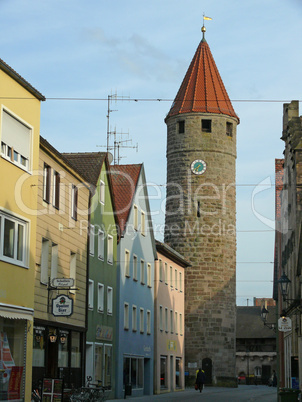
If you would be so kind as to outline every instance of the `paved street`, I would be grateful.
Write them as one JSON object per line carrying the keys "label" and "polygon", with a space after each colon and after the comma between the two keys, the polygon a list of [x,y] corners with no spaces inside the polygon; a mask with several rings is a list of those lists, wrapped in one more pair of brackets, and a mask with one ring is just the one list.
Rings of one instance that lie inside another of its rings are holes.
{"label": "paved street", "polygon": [[252,402],[256,401],[263,402],[277,402],[277,389],[275,388],[261,385],[259,386],[250,385],[250,386],[241,385],[237,388],[228,388],[206,387],[202,393],[198,392],[193,389],[187,389],[182,392],[166,393],[168,394],[139,397],[127,397],[127,400],[131,400],[133,402],[142,402],[153,401],[157,402],[184,401],[223,402]]}

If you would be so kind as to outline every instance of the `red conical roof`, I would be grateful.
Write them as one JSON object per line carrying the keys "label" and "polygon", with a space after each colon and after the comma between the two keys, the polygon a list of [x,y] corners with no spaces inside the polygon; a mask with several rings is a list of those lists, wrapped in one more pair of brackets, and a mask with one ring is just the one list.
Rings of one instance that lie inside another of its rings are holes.
{"label": "red conical roof", "polygon": [[228,115],[239,119],[234,110],[223,83],[207,42],[203,38],[198,47],[175,99],[169,112],[166,119],[177,114],[194,112],[222,114]]}

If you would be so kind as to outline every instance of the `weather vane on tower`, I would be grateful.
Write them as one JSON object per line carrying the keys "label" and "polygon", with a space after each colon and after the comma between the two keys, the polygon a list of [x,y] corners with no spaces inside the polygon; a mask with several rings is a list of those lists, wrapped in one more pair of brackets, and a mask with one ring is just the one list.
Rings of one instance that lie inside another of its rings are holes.
{"label": "weather vane on tower", "polygon": [[205,14],[203,14],[203,25],[201,29],[202,33],[203,33],[203,37],[202,40],[205,41],[205,35],[206,29],[204,23],[205,20],[212,20],[212,18],[210,17],[205,16]]}

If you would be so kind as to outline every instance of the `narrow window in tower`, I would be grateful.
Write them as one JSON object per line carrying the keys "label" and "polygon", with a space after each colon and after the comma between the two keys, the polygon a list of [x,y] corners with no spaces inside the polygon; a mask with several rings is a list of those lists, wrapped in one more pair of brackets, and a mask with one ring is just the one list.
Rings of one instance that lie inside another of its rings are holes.
{"label": "narrow window in tower", "polygon": [[226,122],[226,135],[230,137],[234,136],[233,135],[233,124],[230,122]]}
{"label": "narrow window in tower", "polygon": [[206,132],[210,133],[211,131],[211,120],[207,119],[202,119],[202,132]]}
{"label": "narrow window in tower", "polygon": [[186,121],[182,120],[178,122],[178,132],[181,134],[185,133],[185,122]]}

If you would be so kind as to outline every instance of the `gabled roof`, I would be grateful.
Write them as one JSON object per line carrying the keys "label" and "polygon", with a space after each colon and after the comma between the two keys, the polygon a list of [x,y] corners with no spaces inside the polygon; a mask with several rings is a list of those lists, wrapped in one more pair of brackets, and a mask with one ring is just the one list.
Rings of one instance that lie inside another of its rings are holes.
{"label": "gabled roof", "polygon": [[178,114],[195,112],[204,113],[211,113],[228,115],[237,119],[239,124],[239,119],[234,110],[222,80],[207,42],[203,39],[200,43],[193,58],[166,119],[170,117]]}
{"label": "gabled roof", "polygon": [[64,157],[68,159],[69,162],[77,168],[86,179],[90,183],[96,186],[99,178],[103,163],[106,157],[106,152],[87,152],[85,153],[63,153]]}
{"label": "gabled roof", "polygon": [[[237,306],[236,311],[237,311],[236,328],[236,338],[244,339],[253,338],[276,338],[276,333],[264,325],[261,319],[261,306]],[[276,306],[267,306],[267,310],[269,311],[269,315],[268,322],[272,323],[276,322]]]}
{"label": "gabled roof", "polygon": [[45,101],[47,99],[30,84],[14,70],[6,63],[1,59],[0,60],[0,69],[2,70],[22,86],[39,100],[41,101]]}
{"label": "gabled roof", "polygon": [[142,169],[142,164],[132,164],[130,165],[116,165],[110,166],[110,170],[113,187],[113,192],[115,201],[116,211],[117,216],[121,234],[124,232],[133,201],[133,197],[136,189],[139,176]]}

